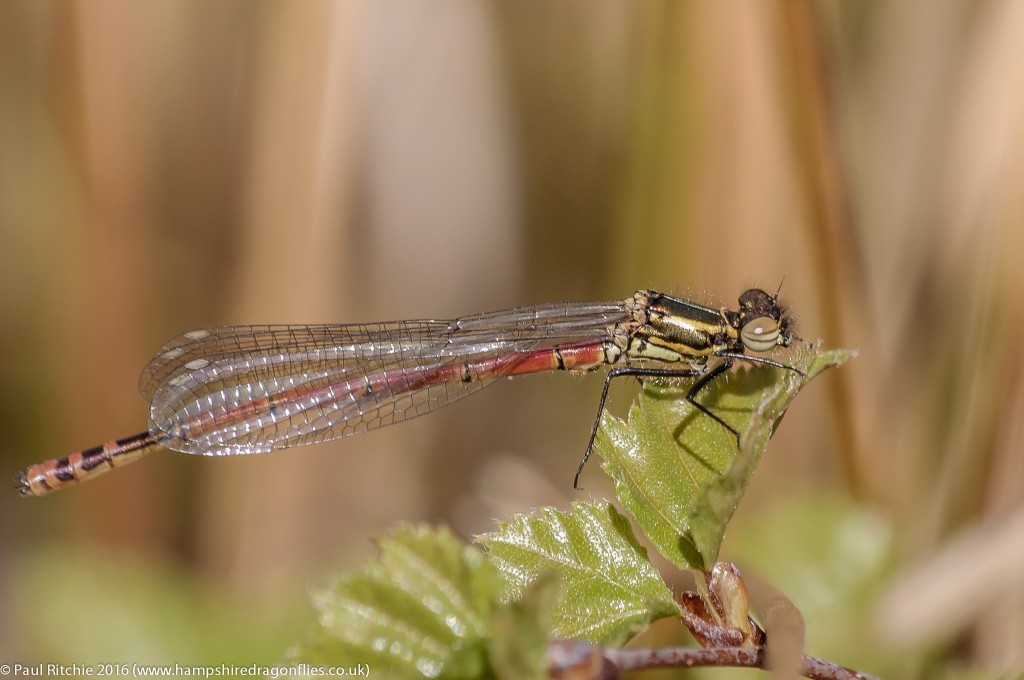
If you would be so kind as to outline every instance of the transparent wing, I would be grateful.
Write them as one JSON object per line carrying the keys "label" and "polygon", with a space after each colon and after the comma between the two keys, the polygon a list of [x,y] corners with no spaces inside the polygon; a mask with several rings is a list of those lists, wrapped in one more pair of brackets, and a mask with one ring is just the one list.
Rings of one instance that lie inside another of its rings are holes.
{"label": "transparent wing", "polygon": [[374,429],[430,412],[472,393],[502,377],[523,372],[520,360],[557,344],[607,339],[615,325],[629,319],[626,302],[539,305],[448,320],[422,320],[343,325],[234,326],[196,330],[175,338],[159,350],[140,377],[140,391],[151,402],[150,429],[167,448],[194,454],[218,455],[257,453],[326,440]]}

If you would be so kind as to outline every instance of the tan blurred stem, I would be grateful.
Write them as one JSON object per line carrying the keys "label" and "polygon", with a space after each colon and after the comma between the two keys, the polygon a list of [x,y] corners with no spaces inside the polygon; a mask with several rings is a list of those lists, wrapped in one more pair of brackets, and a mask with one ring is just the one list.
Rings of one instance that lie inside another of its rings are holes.
{"label": "tan blurred stem", "polygon": [[[851,202],[847,190],[842,151],[838,142],[838,127],[835,107],[828,84],[828,61],[820,30],[819,4],[779,0],[776,5],[781,34],[782,63],[787,65],[789,115],[799,177],[808,208],[809,243],[817,254],[813,259],[821,289],[820,302],[825,334],[833,343],[852,346],[860,344],[843,322],[844,317],[852,320],[852,329],[864,328],[867,315],[861,292],[864,278],[859,245],[853,238]],[[859,447],[852,415],[853,372],[838,372],[828,381],[832,395],[840,457],[848,486],[857,497],[870,494],[870,485],[858,463]]]}
{"label": "tan blurred stem", "polygon": [[947,641],[960,634],[995,607],[1019,597],[1024,569],[1024,507],[1003,518],[965,530],[935,555],[906,569],[896,577],[880,600],[876,616],[876,625],[883,638],[894,645],[921,646]]}
{"label": "tan blurred stem", "polygon": [[801,667],[805,636],[805,627],[803,618],[797,607],[785,594],[770,583],[746,571],[744,577],[752,608],[761,618],[765,630],[767,643],[767,665],[777,680],[787,680],[798,677]]}

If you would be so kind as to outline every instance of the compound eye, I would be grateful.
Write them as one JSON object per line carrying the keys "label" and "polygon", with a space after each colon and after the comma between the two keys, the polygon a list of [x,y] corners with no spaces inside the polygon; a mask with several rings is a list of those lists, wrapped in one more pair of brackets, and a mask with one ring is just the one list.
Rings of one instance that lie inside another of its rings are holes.
{"label": "compound eye", "polygon": [[780,334],[780,330],[776,321],[769,317],[758,317],[745,324],[740,333],[741,341],[744,346],[754,352],[768,352],[777,345]]}

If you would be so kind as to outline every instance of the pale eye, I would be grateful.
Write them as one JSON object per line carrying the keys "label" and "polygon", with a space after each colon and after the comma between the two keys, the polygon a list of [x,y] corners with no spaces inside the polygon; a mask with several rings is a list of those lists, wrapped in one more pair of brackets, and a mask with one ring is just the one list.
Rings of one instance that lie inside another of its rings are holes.
{"label": "pale eye", "polygon": [[758,317],[745,324],[741,331],[741,341],[744,346],[754,352],[766,352],[772,349],[777,345],[780,332],[777,322],[769,317]]}

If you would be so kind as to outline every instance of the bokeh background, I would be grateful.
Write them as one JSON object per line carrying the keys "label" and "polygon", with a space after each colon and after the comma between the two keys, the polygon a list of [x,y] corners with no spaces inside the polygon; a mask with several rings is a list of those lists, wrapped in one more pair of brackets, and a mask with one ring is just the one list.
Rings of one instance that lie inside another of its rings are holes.
{"label": "bokeh background", "polygon": [[[859,359],[813,383],[791,407],[730,530],[723,557],[786,592],[807,619],[809,652],[890,677],[993,677],[1024,668],[1024,266],[1024,4],[1016,0],[871,2],[528,0],[337,1],[14,0],[0,3],[0,457],[2,472],[144,429],[148,410],[135,391],[139,371],[164,339],[191,328],[234,323],[354,321],[450,316],[543,301],[623,298],[645,286],[728,305],[750,284],[782,288],[806,337],[860,350]],[[306,590],[372,555],[372,535],[401,520],[444,521],[468,536],[515,512],[612,492],[598,465],[586,470],[583,493],[570,484],[594,414],[601,379],[555,375],[519,379],[428,417],[358,437],[270,456],[209,460],[167,453],[43,500],[0,494],[0,662],[275,662],[313,619]],[[652,630],[648,645],[686,642],[676,625]],[[612,410],[624,414],[632,392],[624,385],[613,391]]]}

